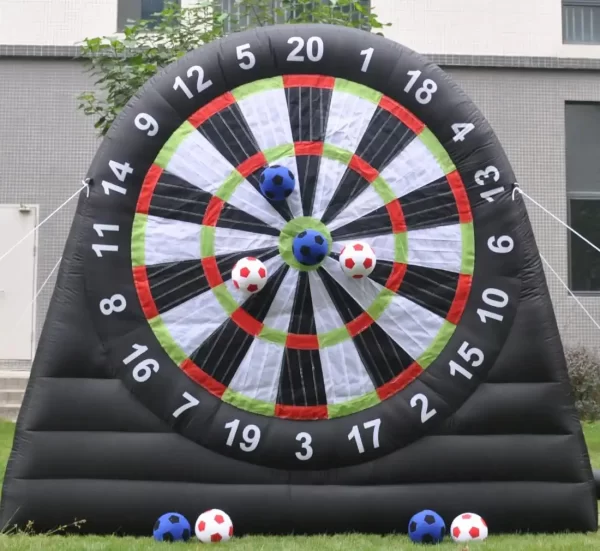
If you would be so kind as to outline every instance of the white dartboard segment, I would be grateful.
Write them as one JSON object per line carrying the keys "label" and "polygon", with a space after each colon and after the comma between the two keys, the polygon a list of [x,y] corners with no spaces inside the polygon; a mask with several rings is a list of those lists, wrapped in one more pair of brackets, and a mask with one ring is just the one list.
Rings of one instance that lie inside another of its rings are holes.
{"label": "white dartboard segment", "polygon": [[[200,132],[192,132],[186,136],[172,156],[167,166],[166,171],[184,180],[198,188],[206,192],[214,195],[234,172],[235,169]],[[280,229],[285,225],[285,220],[250,182],[243,179],[226,202],[275,228]]]}
{"label": "white dartboard segment", "polygon": [[440,226],[418,230],[408,231],[408,264],[460,273],[462,262],[462,233],[460,224],[451,224],[453,225]]}
{"label": "white dartboard segment", "polygon": [[260,151],[266,151],[282,145],[293,144],[293,139],[286,96],[284,88],[279,88],[258,92],[236,101],[249,128],[257,143]]}
{"label": "white dartboard segment", "polygon": [[145,227],[145,264],[149,266],[191,260],[200,259],[200,234],[202,226],[198,224],[148,215]]}
{"label": "white dartboard segment", "polygon": [[376,104],[353,94],[334,89],[332,95],[329,111],[325,142],[350,152],[355,153],[377,108]]}
{"label": "white dartboard segment", "polygon": [[[415,359],[419,357],[429,346],[444,323],[444,319],[402,296],[394,295],[384,312],[375,322],[380,327],[399,345]],[[338,262],[328,256],[323,266],[338,283],[347,289],[349,293],[363,309],[367,310],[385,288],[381,285],[368,278],[356,280],[347,277],[343,272]]]}
{"label": "white dartboard segment", "polygon": [[421,139],[414,139],[407,145],[405,149],[388,164],[381,173],[381,176],[393,191],[396,197],[400,198],[429,184],[443,177],[444,173],[438,161]]}
{"label": "white dartboard segment", "polygon": [[278,237],[274,236],[222,227],[217,225],[216,227],[210,227],[211,231],[214,231],[214,252],[215,256],[240,253],[257,249],[276,248],[278,245]]}
{"label": "white dartboard segment", "polygon": [[[237,370],[229,386],[234,391],[254,399],[272,403],[276,402],[278,387],[285,348],[281,345],[261,339],[254,339],[248,351]],[[263,323],[268,327],[278,330],[288,332],[294,301],[299,272],[289,268],[276,294]]]}
{"label": "white dartboard segment", "polygon": [[[328,404],[338,404],[364,395],[374,390],[375,388],[371,379],[352,340],[348,339],[338,344],[322,348],[319,350],[327,400]],[[314,272],[308,272],[317,334],[323,334],[344,326],[344,322],[340,316],[323,282],[318,274]]]}

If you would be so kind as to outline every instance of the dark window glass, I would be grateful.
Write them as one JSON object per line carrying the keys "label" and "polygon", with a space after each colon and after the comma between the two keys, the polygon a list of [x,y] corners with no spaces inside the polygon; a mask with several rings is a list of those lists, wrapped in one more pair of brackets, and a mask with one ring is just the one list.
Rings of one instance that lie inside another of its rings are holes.
{"label": "dark window glass", "polygon": [[[571,272],[571,290],[576,291],[600,291],[600,254],[570,231]],[[570,223],[573,228],[594,244],[600,244],[600,198],[598,199],[570,199]]]}
{"label": "dark window glass", "polygon": [[118,0],[118,4],[117,25],[118,31],[122,31],[128,23],[142,19],[148,20],[152,21],[156,19],[155,14],[159,13],[164,10],[166,4],[181,4],[180,0]]}
{"label": "dark window glass", "polygon": [[563,0],[563,42],[573,44],[600,44],[600,0]]}
{"label": "dark window glass", "polygon": [[[567,103],[565,109],[567,194],[569,205],[569,223],[574,229],[593,243],[600,246],[600,103]],[[572,291],[589,292],[600,292],[600,254],[570,231],[569,242],[570,282]]]}

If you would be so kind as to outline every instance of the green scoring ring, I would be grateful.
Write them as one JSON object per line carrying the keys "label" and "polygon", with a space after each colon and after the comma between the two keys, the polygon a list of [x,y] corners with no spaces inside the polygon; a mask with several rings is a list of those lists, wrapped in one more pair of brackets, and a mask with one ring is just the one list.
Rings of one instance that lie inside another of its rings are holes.
{"label": "green scoring ring", "polygon": [[[331,249],[331,234],[319,220],[308,217],[293,219],[284,227],[280,235],[279,248],[283,259],[294,268],[305,271],[317,268],[300,265],[295,259],[291,249],[291,241],[300,230],[309,228],[316,229],[326,235]],[[456,328],[455,323],[445,319],[439,331],[427,348],[415,362],[422,369],[426,369],[443,350]],[[159,314],[148,322],[162,346],[177,364],[182,365],[188,358],[170,333]],[[341,417],[373,406],[381,401],[376,390],[366,395],[357,397],[340,404],[327,406],[329,418]],[[244,410],[270,416],[274,415],[275,404],[267,403],[239,394],[228,388],[220,399]],[[189,134],[196,131],[196,127],[186,121],[171,137],[163,147],[154,164],[158,168],[165,170],[176,150]],[[446,175],[456,170],[445,149],[426,126],[416,135],[433,155]],[[472,275],[474,268],[474,240],[473,221],[460,221],[462,240],[462,259],[461,274]],[[134,267],[144,265],[144,250],[146,213],[136,212],[132,237],[132,258]],[[382,99],[382,95],[361,85],[340,79],[336,79],[335,89],[363,98],[376,104]],[[269,89],[282,87],[281,76],[241,87],[231,92],[237,101],[249,96]],[[235,168],[214,193],[215,197],[227,202],[246,178]],[[332,346],[351,338],[346,325],[323,334],[317,335],[320,349]],[[383,314],[395,294],[385,288],[365,311],[375,321]],[[224,310],[231,316],[238,307],[237,302],[223,283],[211,289]],[[394,260],[399,263],[408,264],[409,236],[405,230],[394,234],[395,246]],[[200,234],[201,259],[214,256],[214,226],[202,226]],[[321,155],[336,160],[349,167],[353,154],[325,141]],[[262,151],[266,160],[269,164],[281,158],[295,156],[294,144],[284,144]],[[386,205],[399,199],[380,173],[371,184]],[[286,332],[263,326],[261,331],[254,337],[285,346],[288,335]]]}
{"label": "green scoring ring", "polygon": [[303,265],[297,261],[292,249],[294,239],[301,231],[313,229],[319,232],[326,238],[328,247],[327,252],[327,256],[331,251],[332,239],[328,228],[320,221],[314,218],[305,216],[292,219],[285,225],[280,234],[278,247],[283,260],[290,266],[300,271],[311,271],[316,270],[322,265],[325,260],[315,265]]}

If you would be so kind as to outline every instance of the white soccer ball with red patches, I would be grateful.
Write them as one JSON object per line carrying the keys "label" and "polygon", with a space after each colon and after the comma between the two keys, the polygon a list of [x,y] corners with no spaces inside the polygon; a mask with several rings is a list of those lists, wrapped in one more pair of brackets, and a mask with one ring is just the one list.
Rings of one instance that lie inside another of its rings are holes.
{"label": "white soccer ball with red patches", "polygon": [[364,242],[358,241],[347,244],[342,250],[339,259],[340,266],[345,274],[355,279],[360,279],[370,276],[376,265],[376,256],[371,246]]}
{"label": "white soccer ball with red patches", "polygon": [[488,528],[486,523],[482,517],[473,513],[463,513],[455,518],[450,527],[450,532],[452,539],[456,542],[465,542],[473,540],[485,540],[488,536]]}
{"label": "white soccer ball with red patches", "polygon": [[231,276],[232,281],[235,288],[251,294],[256,293],[263,289],[267,281],[267,270],[264,264],[256,258],[252,257],[245,257],[238,261],[233,268]]}
{"label": "white soccer ball with red patches", "polygon": [[211,509],[201,514],[198,518],[195,524],[195,533],[197,538],[203,543],[217,543],[227,541],[233,536],[233,525],[229,516],[221,510],[217,509]]}

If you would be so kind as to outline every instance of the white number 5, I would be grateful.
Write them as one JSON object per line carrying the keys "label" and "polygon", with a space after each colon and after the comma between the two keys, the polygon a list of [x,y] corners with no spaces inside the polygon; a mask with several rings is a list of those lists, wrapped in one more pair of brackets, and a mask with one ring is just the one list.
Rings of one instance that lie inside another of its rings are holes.
{"label": "white number 5", "polygon": [[249,43],[243,45],[237,46],[236,50],[237,56],[238,61],[242,62],[238,64],[243,70],[248,70],[254,67],[256,63],[256,59],[253,53],[247,50],[251,47]]}
{"label": "white number 5", "polygon": [[296,457],[300,460],[307,460],[311,458],[313,454],[313,450],[310,444],[312,443],[312,438],[310,434],[306,432],[297,433],[296,440],[300,442],[303,452],[295,452]]}

